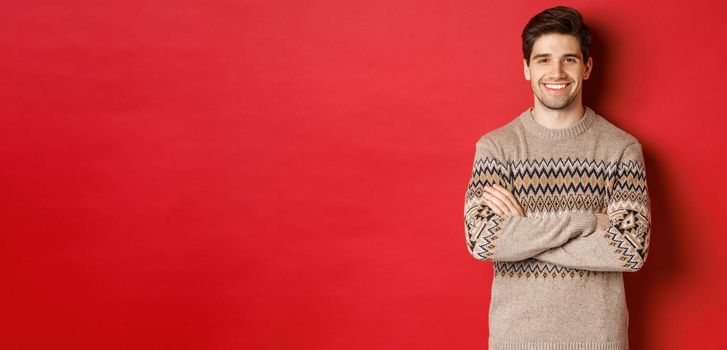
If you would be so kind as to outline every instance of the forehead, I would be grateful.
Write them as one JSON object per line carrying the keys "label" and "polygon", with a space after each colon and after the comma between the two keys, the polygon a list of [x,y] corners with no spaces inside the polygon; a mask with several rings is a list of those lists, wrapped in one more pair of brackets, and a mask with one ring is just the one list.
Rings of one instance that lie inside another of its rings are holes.
{"label": "forehead", "polygon": [[580,56],[580,48],[578,40],[574,35],[555,33],[548,33],[537,38],[533,45],[531,56],[542,54],[550,54],[556,56],[560,56],[564,54],[576,54]]}

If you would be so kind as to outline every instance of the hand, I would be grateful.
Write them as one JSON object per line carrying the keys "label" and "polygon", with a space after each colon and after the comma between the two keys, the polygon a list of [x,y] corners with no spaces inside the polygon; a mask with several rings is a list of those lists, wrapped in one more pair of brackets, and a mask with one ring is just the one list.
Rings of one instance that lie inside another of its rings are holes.
{"label": "hand", "polygon": [[607,229],[610,224],[610,220],[608,214],[602,213],[596,213],[593,215],[595,215],[597,222],[597,229],[601,229],[603,230]]}
{"label": "hand", "polygon": [[513,195],[505,188],[499,185],[495,184],[492,186],[485,186],[484,189],[485,190],[484,197],[486,200],[488,205],[496,214],[501,216],[505,215],[516,216],[525,216],[522,208]]}

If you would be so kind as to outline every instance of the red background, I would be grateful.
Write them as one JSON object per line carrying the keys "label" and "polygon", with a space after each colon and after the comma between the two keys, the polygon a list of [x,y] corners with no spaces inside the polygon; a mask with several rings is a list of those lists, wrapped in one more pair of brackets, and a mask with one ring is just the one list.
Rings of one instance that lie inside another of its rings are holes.
{"label": "red background", "polygon": [[475,261],[466,250],[462,219],[465,189],[478,137],[508,122],[532,104],[532,91],[523,76],[519,33],[531,15],[559,3],[579,8],[594,33],[594,76],[585,83],[585,104],[640,140],[644,146],[654,221],[649,260],[641,272],[626,275],[632,349],[718,348],[727,322],[724,215],[725,41],[724,1],[684,1],[646,5],[636,1],[576,2],[388,1],[137,1],[7,2],[0,6],[0,228],[0,349],[485,349],[492,263]]}

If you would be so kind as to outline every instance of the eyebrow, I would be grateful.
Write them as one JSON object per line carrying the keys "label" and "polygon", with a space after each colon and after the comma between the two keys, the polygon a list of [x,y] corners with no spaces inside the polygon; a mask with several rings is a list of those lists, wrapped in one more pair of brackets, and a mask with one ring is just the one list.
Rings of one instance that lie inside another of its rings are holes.
{"label": "eyebrow", "polygon": [[[533,60],[543,57],[548,57],[552,55],[550,54],[538,54],[532,57]],[[580,57],[578,54],[572,53],[567,53],[569,54],[564,54],[563,57],[574,57],[580,59]]]}

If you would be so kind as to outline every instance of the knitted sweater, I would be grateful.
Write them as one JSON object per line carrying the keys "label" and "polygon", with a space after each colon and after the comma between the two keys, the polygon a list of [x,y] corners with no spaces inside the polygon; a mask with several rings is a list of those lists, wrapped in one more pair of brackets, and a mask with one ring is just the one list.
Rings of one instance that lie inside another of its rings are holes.
{"label": "knitted sweater", "polygon": [[[641,144],[636,138],[607,121],[585,105],[585,114],[574,125],[560,129],[545,128],[533,119],[530,108],[507,124],[485,134],[477,141],[474,163],[465,198],[464,222],[467,248],[476,260],[492,260],[494,273],[489,311],[489,349],[628,349],[628,315],[622,273],[639,271],[647,259],[650,236],[650,204]],[[524,210],[525,216],[497,215],[487,204],[483,194],[484,185],[500,184],[511,192]],[[598,227],[594,213],[607,213],[611,222],[606,229]]]}

